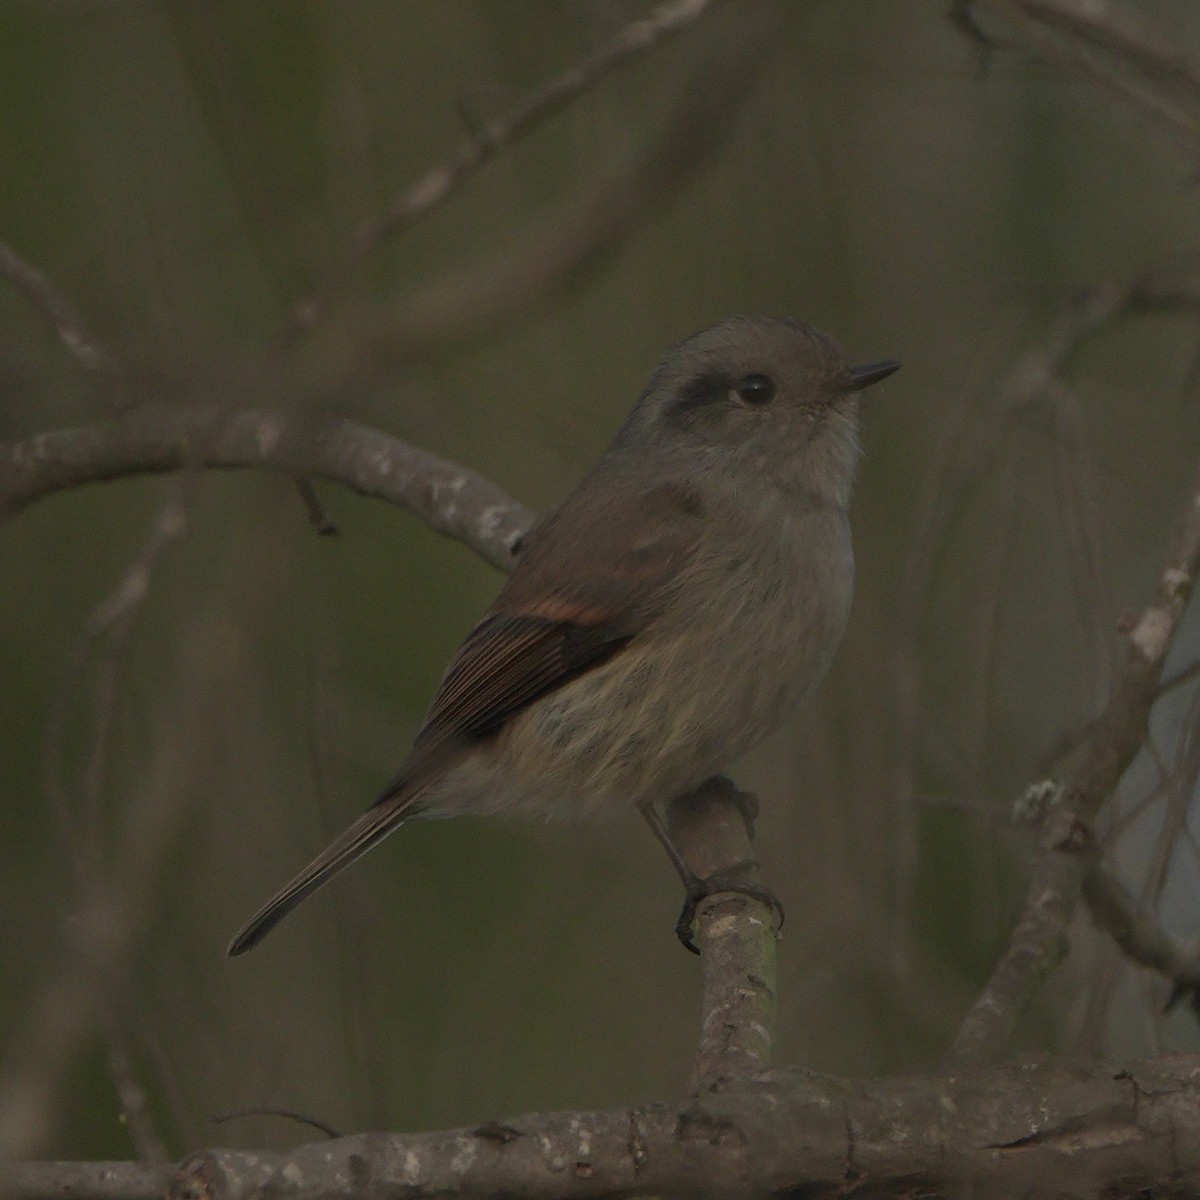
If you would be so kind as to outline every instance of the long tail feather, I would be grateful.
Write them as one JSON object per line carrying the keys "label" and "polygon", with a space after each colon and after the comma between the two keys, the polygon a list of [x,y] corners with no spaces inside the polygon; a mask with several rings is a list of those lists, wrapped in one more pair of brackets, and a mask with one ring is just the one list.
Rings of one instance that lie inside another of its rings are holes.
{"label": "long tail feather", "polygon": [[403,823],[420,812],[420,806],[413,803],[415,798],[411,793],[401,799],[389,799],[378,803],[360,817],[324,851],[250,919],[231,941],[226,952],[230,956],[237,956],[253,948],[301,902],[361,857]]}

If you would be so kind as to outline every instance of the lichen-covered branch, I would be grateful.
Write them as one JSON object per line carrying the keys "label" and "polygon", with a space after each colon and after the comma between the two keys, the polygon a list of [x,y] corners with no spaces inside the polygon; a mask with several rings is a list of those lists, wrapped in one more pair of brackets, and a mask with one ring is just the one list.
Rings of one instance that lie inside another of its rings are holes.
{"label": "lichen-covered branch", "polygon": [[184,466],[200,468],[261,467],[299,477],[332,479],[362,494],[377,497],[407,509],[433,529],[465,543],[500,570],[512,570],[519,540],[533,523],[533,514],[479,474],[403,441],[351,421],[301,412],[139,409],[106,423],[39,434],[16,442],[0,443],[0,515],[14,513],[33,501],[65,488],[132,475],[177,470]]}
{"label": "lichen-covered branch", "polygon": [[799,1071],[779,1072],[679,1103],[609,1111],[531,1114],[472,1128],[416,1134],[363,1134],[278,1152],[214,1150],[193,1155],[176,1169],[130,1163],[26,1163],[10,1169],[4,1182],[13,1200],[249,1200],[281,1194],[292,1200],[352,1200],[393,1196],[416,1200],[505,1195],[535,1200],[654,1195],[969,1195],[973,1197],[1121,1197],[1194,1194],[1200,1185],[1200,1100],[1193,1083],[1200,1056],[1179,1054],[1128,1070],[1009,1067],[956,1076],[850,1081]]}

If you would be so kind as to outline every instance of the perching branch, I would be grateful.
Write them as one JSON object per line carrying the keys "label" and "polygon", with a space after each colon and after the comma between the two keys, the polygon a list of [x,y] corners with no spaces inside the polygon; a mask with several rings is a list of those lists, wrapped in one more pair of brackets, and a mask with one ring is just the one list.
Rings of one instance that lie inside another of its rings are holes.
{"label": "perching branch", "polygon": [[[725,891],[708,897],[696,907],[695,942],[703,963],[702,1024],[692,1081],[692,1092],[727,1087],[731,1081],[759,1075],[771,1066],[774,1052],[776,1012],[776,931],[774,914],[764,902],[742,893]],[[753,857],[751,814],[757,811],[757,797],[738,791],[727,777],[714,776],[692,793],[675,798],[668,807],[669,835],[687,864],[698,877],[735,876],[756,883],[759,869]]]}
{"label": "perching branch", "polygon": [[263,467],[293,476],[328,479],[405,508],[436,531],[460,540],[501,570],[511,571],[518,542],[533,523],[533,514],[480,475],[401,440],[347,420],[300,412],[140,409],[110,422],[41,434],[16,442],[0,443],[0,515],[15,513],[30,503],[59,490],[118,477],[178,470],[186,463],[205,468]]}

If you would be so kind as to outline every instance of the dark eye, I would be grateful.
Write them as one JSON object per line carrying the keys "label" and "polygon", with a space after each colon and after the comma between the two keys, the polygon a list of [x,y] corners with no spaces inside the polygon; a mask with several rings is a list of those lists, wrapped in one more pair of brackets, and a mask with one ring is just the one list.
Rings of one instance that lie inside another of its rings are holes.
{"label": "dark eye", "polygon": [[774,381],[768,375],[755,373],[743,377],[736,385],[734,390],[739,399],[749,405],[760,406],[769,403],[774,396],[776,390]]}

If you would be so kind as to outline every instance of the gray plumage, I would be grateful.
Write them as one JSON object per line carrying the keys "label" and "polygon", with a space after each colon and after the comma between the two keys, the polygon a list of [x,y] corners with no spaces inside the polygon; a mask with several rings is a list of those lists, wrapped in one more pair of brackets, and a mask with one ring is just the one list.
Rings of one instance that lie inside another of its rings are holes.
{"label": "gray plumage", "polygon": [[580,816],[673,797],[692,788],[750,748],[815,688],[827,669],[848,619],[854,571],[847,510],[858,457],[858,391],[897,369],[890,361],[852,369],[834,341],[807,324],[767,317],[735,317],[708,328],[669,351],[609,449],[569,497],[528,535],[518,567],[450,665],[407,761],[376,804],[253,918],[229,946],[231,955],[249,949],[299,902],[410,817],[472,812]]}

